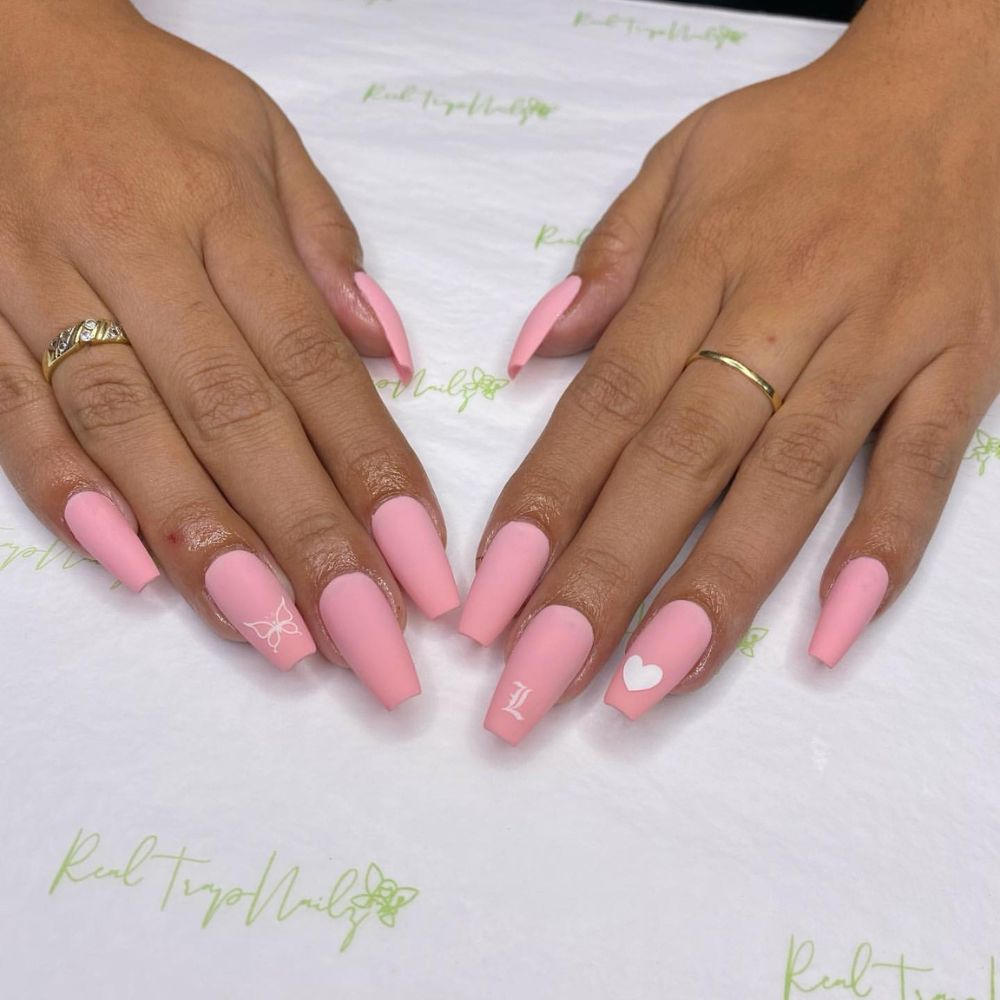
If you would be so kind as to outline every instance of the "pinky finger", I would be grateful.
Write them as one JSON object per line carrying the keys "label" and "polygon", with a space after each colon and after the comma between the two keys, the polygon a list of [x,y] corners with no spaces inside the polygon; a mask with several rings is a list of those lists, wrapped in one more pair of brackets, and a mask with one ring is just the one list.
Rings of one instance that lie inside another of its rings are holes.
{"label": "pinky finger", "polygon": [[81,548],[135,593],[159,576],[158,569],[138,535],[133,513],[110,481],[85,454],[68,427],[34,357],[12,329],[0,317],[0,466],[31,511],[62,540]]}
{"label": "pinky finger", "polygon": [[830,668],[837,664],[875,615],[892,603],[913,575],[936,527],[966,449],[980,418],[992,401],[993,393],[970,394],[969,372],[976,370],[976,364],[957,349],[942,355],[916,376],[896,399],[883,420],[870,461],[864,492],[854,517],[831,556],[821,582],[822,609],[808,651]]}

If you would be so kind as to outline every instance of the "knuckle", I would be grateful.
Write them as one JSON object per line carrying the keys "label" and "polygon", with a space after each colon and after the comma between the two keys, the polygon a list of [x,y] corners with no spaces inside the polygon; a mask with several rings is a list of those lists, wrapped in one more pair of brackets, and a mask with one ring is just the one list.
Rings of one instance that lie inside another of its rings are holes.
{"label": "knuckle", "polygon": [[881,457],[890,469],[916,474],[943,482],[950,481],[956,470],[961,456],[955,447],[954,427],[934,420],[923,420],[901,429],[885,441]]}
{"label": "knuckle", "polygon": [[628,447],[644,466],[651,466],[658,472],[663,472],[696,482],[707,482],[718,478],[735,449],[734,435],[721,418],[705,405],[684,404],[668,407],[636,436]]}
{"label": "knuckle", "polygon": [[216,551],[225,544],[229,531],[223,528],[219,508],[204,497],[198,496],[181,496],[173,499],[168,512],[156,525],[157,536],[170,544],[192,552],[208,548]]}
{"label": "knuckle", "polygon": [[631,594],[638,588],[634,570],[628,563],[608,549],[588,545],[579,549],[573,556],[573,566],[565,587],[573,593],[584,593],[599,604],[615,595]]}
{"label": "knuckle", "polygon": [[100,234],[100,239],[105,241],[108,231],[119,236],[134,231],[143,214],[137,210],[139,194],[135,177],[113,157],[101,156],[75,158],[73,169],[67,173],[62,194],[73,214],[80,214],[88,223],[95,234]]}
{"label": "knuckle", "polygon": [[0,362],[0,418],[7,417],[31,407],[44,399],[48,392],[47,386],[43,383],[35,369],[16,362]]}
{"label": "knuckle", "polygon": [[644,423],[651,405],[651,393],[644,380],[635,370],[627,365],[608,359],[592,359],[580,372],[569,387],[566,396],[570,403],[600,426],[610,419],[628,427],[638,428]]}
{"label": "knuckle", "polygon": [[68,371],[67,398],[76,422],[84,433],[95,435],[103,432],[120,430],[129,425],[143,422],[155,412],[158,406],[158,400],[154,389],[145,374],[133,364],[112,362],[92,363],[82,362]]}
{"label": "knuckle", "polygon": [[353,480],[362,486],[369,496],[377,499],[394,494],[412,493],[414,489],[412,478],[406,474],[397,452],[383,436],[371,435],[353,435],[351,443],[346,446],[342,461],[349,480]]}
{"label": "knuckle", "polygon": [[581,250],[580,259],[581,265],[598,272],[617,272],[629,259],[633,247],[641,244],[640,235],[635,226],[624,212],[613,205],[587,238]]}
{"label": "knuckle", "polygon": [[298,552],[302,561],[313,570],[313,575],[319,577],[334,570],[357,566],[358,561],[342,520],[328,508],[301,513],[295,517],[284,532],[294,551]]}
{"label": "knuckle", "polygon": [[583,491],[558,469],[531,467],[522,472],[516,484],[517,496],[512,506],[515,516],[532,515],[536,519],[547,525],[557,524],[570,513],[578,510],[583,502]]}
{"label": "knuckle", "polygon": [[207,351],[199,351],[180,365],[178,371],[185,396],[185,408],[188,417],[204,441],[219,441],[250,428],[257,428],[275,414],[279,404],[276,394],[264,375],[249,365],[226,355]]}
{"label": "knuckle", "polygon": [[766,431],[755,457],[755,461],[763,471],[780,482],[781,486],[820,493],[828,486],[840,463],[834,432],[835,424],[827,418],[805,415],[800,415],[779,421],[773,418],[770,430]]}
{"label": "knuckle", "polygon": [[357,369],[346,342],[334,336],[331,330],[315,317],[293,317],[289,322],[280,325],[271,348],[268,366],[278,386],[285,388],[325,390],[334,386]]}
{"label": "knuckle", "polygon": [[172,154],[176,163],[175,182],[179,187],[181,196],[197,204],[208,206],[213,213],[225,212],[235,206],[252,201],[254,197],[254,186],[251,173],[239,158],[218,151],[206,143],[189,140],[183,146],[173,146]]}
{"label": "knuckle", "polygon": [[700,564],[700,575],[711,582],[711,587],[726,593],[730,602],[734,594],[749,594],[754,592],[758,585],[758,575],[753,571],[754,560],[742,548],[733,551],[711,550],[699,556]]}

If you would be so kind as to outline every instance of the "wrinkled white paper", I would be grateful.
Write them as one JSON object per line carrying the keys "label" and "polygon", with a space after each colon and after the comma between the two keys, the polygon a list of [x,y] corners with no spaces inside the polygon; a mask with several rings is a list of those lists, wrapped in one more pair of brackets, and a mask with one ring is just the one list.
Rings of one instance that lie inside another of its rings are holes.
{"label": "wrinkled white paper", "polygon": [[[413,612],[408,631],[426,693],[389,716],[350,674],[313,660],[282,676],[248,648],[215,639],[162,580],[136,599],[91,563],[73,563],[0,481],[0,579],[3,685],[0,701],[0,996],[14,998],[359,998],[773,1000],[804,995],[914,1000],[936,996],[990,1000],[990,956],[1000,956],[997,608],[1000,603],[1000,406],[986,417],[916,580],[835,672],[806,657],[821,570],[861,491],[860,460],[783,582],[760,610],[754,631],[714,683],[631,724],[601,703],[608,671],[578,701],[557,709],[517,751],[481,730],[481,718],[501,664],[498,649],[482,650],[454,632],[455,616],[430,625]],[[479,534],[496,495],[539,431],[580,359],[534,361],[513,386],[500,379],[519,322],[536,298],[570,269],[576,241],[633,173],[650,144],[706,99],[808,62],[836,40],[837,26],[658,4],[519,0],[147,0],[151,18],[245,69],[284,106],[353,215],[367,249],[367,265],[402,311],[423,377],[401,392],[387,363],[370,364],[393,413],[427,465],[449,521],[451,557],[467,587]]]}

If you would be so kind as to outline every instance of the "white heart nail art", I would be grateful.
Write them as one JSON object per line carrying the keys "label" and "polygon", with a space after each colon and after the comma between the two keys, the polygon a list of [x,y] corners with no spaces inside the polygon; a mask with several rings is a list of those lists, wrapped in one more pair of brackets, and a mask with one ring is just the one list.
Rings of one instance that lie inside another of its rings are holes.
{"label": "white heart nail art", "polygon": [[623,680],[627,690],[633,692],[651,689],[660,683],[663,678],[663,671],[661,667],[655,664],[646,664],[638,654],[634,654],[625,661],[623,668]]}

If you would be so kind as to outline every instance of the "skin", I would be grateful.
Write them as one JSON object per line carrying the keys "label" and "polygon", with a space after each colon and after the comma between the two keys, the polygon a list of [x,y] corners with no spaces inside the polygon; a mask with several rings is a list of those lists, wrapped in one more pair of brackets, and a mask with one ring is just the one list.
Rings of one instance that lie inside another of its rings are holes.
{"label": "skin", "polygon": [[[700,109],[663,138],[581,249],[574,272],[584,279],[580,295],[543,344],[540,354],[565,355],[593,346],[593,353],[561,399],[541,437],[503,490],[484,534],[484,545],[506,521],[517,519],[536,523],[552,541],[552,562],[510,632],[508,652],[531,617],[548,604],[566,604],[586,614],[596,634],[592,655],[566,697],[583,690],[620,641],[636,608],[664,573],[707,508],[725,495],[690,555],[656,595],[640,629],[671,599],[698,601],[712,619],[713,641],[677,691],[701,686],[726,660],[811,531],[867,437],[877,429],[863,496],[819,583],[822,599],[849,558],[865,555],[882,560],[890,576],[883,611],[905,587],[930,539],[968,442],[1000,387],[1000,108],[1000,12],[994,4],[871,0],[832,51],[797,72],[732,93]],[[687,357],[703,347],[733,355],[766,377],[787,400],[776,415],[760,390],[737,372],[705,360],[684,368]]]}
{"label": "skin", "polygon": [[[319,594],[334,575],[361,568],[381,585],[402,623],[404,605],[398,588],[369,534],[371,514],[383,499],[405,493],[424,501],[443,534],[442,519],[425,473],[376,394],[358,353],[386,354],[381,328],[352,281],[362,256],[355,229],[284,115],[256,84],[225,63],[152,26],[121,0],[0,0],[0,289],[0,464],[32,510],[59,538],[73,542],[62,516],[66,499],[81,488],[104,492],[134,520],[168,577],[203,618],[228,639],[240,638],[209,599],[203,583],[207,566],[225,550],[247,548],[283,572],[321,652],[339,660],[317,612]],[[133,345],[82,350],[59,365],[49,388],[38,363],[48,343],[65,325],[86,317],[113,317],[123,323]]]}

